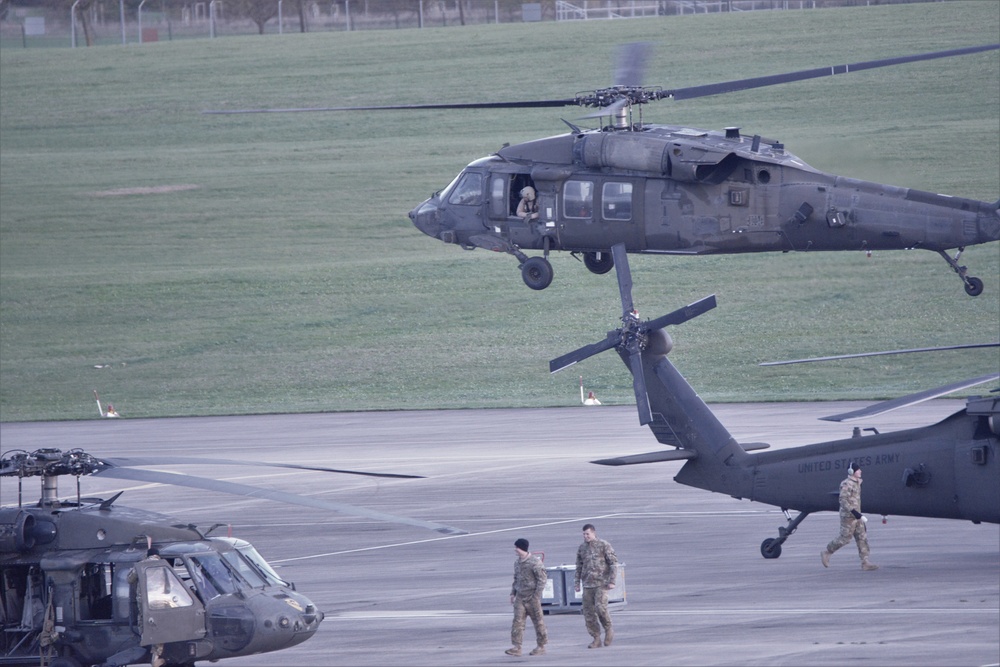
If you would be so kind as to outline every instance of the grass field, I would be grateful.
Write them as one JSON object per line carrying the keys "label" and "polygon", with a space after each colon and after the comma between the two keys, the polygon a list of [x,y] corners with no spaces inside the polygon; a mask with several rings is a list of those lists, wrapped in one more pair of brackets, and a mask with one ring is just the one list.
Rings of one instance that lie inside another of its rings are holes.
{"label": "grass field", "polygon": [[[559,98],[609,83],[616,44],[643,40],[657,44],[648,83],[676,87],[998,41],[1000,3],[957,2],[880,7],[675,17],[622,21],[243,37],[83,49],[1,50],[0,60],[0,421],[96,417],[92,388],[127,417],[317,411],[572,405],[578,401],[578,375],[606,403],[631,403],[631,378],[613,353],[550,377],[546,362],[616,327],[619,305],[614,275],[594,276],[569,255],[554,254],[555,282],[542,293],[524,287],[513,258],[483,251],[465,252],[423,236],[408,223],[407,211],[453,178],[466,163],[511,143],[559,133],[578,110],[555,110],[209,116],[201,110]],[[1000,334],[1000,243],[969,248],[962,261],[987,284],[985,294],[973,300],[938,255],[926,252],[775,254],[705,257],[632,257],[636,303],[650,318],[715,292],[720,308],[674,330],[674,362],[708,401],[873,399],[893,397],[1000,368],[997,349],[760,368],[762,360],[996,340]],[[715,128],[733,125],[777,140],[814,167],[842,175],[991,201],[1000,196],[1000,54],[991,52],[645,108],[643,120]]]}

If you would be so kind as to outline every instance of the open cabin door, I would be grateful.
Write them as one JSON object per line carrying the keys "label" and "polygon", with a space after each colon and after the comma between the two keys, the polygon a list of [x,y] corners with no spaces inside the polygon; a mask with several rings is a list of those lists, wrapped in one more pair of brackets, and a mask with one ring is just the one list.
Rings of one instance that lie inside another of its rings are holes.
{"label": "open cabin door", "polygon": [[134,567],[137,575],[137,593],[141,624],[141,645],[146,646],[181,641],[191,641],[203,638],[206,634],[205,609],[203,605],[176,575],[166,561],[151,559],[136,563]]}

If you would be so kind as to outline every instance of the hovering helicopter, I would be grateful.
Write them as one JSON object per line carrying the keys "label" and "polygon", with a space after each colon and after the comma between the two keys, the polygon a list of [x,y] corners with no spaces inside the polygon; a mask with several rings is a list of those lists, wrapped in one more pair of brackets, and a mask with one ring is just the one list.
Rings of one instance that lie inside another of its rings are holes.
{"label": "hovering helicopter", "polygon": [[[18,478],[18,505],[0,509],[0,665],[46,665],[50,667],[115,666],[132,664],[183,665],[281,650],[300,644],[315,634],[325,615],[292,583],[282,578],[247,540],[211,535],[222,523],[204,530],[160,514],[116,505],[122,491],[108,499],[80,498],[79,477],[93,475],[188,486],[342,512],[451,533],[463,532],[447,526],[308,497],[217,480],[134,468],[141,465],[199,463],[259,465],[394,478],[411,478],[416,476],[343,470],[286,464],[266,464],[176,457],[100,459],[80,450],[41,449],[34,452],[13,451],[0,458],[0,477]],[[22,504],[22,481],[36,476],[41,478],[42,496],[37,504]],[[77,500],[59,500],[57,482],[61,475],[77,476]]]}
{"label": "hovering helicopter", "polygon": [[[612,249],[622,301],[622,326],[601,340],[550,361],[552,374],[605,350],[615,349],[632,374],[640,424],[647,425],[659,442],[675,449],[598,460],[593,463],[616,466],[668,461],[686,461],[674,479],[678,483],[780,507],[788,520],[777,537],[763,540],[760,551],[765,558],[779,558],[782,545],[811,512],[838,511],[838,487],[853,461],[865,470],[864,509],[874,514],[956,519],[1000,524],[1000,396],[967,399],[967,407],[934,425],[881,434],[865,435],[857,427],[850,438],[768,452],[749,453],[769,446],[763,443],[741,444],[736,441],[667,358],[673,342],[664,327],[683,323],[716,307],[714,295],[656,319],[640,321],[631,297],[632,282],[624,244],[616,244]],[[1000,373],[994,373],[824,419],[838,421],[867,417],[1000,378]],[[968,347],[998,347],[1000,342]],[[793,509],[799,512],[793,519],[788,511]]]}
{"label": "hovering helicopter", "polygon": [[[717,131],[669,125],[644,124],[632,114],[645,103],[669,98],[683,100],[919,61],[1000,49],[1000,43],[849,64],[670,90],[641,84],[650,44],[636,43],[622,47],[612,87],[578,94],[573,98],[486,103],[443,103],[379,106],[205,111],[212,114],[321,111],[507,108],[596,107],[587,118],[611,117],[611,123],[598,129],[582,129],[566,120],[570,133],[503,147],[494,154],[472,162],[446,187],[410,211],[409,218],[422,233],[468,250],[483,248],[512,255],[518,260],[523,280],[532,290],[546,289],[554,277],[548,254],[561,250],[580,256],[591,273],[604,274],[612,269],[611,245],[623,242],[630,253],[689,255],[802,251],[924,249],[937,252],[959,276],[968,295],[978,296],[985,288],[982,281],[958,263],[966,247],[1000,240],[1000,202],[977,201],[843,177],[815,170],[775,140],[756,135],[746,136],[736,126]],[[519,218],[518,207],[523,192],[531,199],[534,212]],[[542,256],[527,257],[526,249],[542,250]]]}

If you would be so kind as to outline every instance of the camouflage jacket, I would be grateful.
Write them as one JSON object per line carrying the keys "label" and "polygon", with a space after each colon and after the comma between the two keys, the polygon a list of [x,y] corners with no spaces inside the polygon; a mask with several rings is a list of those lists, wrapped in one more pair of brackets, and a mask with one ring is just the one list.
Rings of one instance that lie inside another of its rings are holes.
{"label": "camouflage jacket", "polygon": [[615,584],[618,560],[613,548],[608,542],[598,538],[591,542],[584,542],[578,549],[576,561],[575,586],[581,585],[585,588],[595,588]]}
{"label": "camouflage jacket", "polygon": [[861,481],[850,475],[840,483],[839,502],[840,516],[843,518],[849,518],[854,519],[852,509],[860,513],[861,509]]}
{"label": "camouflage jacket", "polygon": [[514,565],[514,574],[511,595],[525,598],[537,596],[540,600],[547,580],[547,573],[539,558],[530,555],[523,560],[517,558]]}

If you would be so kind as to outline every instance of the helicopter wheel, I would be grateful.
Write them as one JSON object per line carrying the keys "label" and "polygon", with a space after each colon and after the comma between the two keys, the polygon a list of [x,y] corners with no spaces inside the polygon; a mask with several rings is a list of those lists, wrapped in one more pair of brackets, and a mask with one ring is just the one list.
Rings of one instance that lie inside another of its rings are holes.
{"label": "helicopter wheel", "polygon": [[614,261],[611,252],[590,252],[584,253],[584,263],[587,269],[595,274],[602,275],[607,273],[614,267]]}
{"label": "helicopter wheel", "polygon": [[542,290],[546,288],[551,284],[554,273],[551,264],[545,259],[541,257],[531,257],[522,264],[522,278],[526,285],[532,289],[537,290]]}
{"label": "helicopter wheel", "polygon": [[979,295],[983,292],[984,286],[983,281],[976,277],[969,277],[965,285],[965,290],[967,294],[974,297]]}
{"label": "helicopter wheel", "polygon": [[775,538],[768,538],[763,541],[760,549],[762,556],[766,559],[775,559],[780,557],[782,551],[780,542]]}

